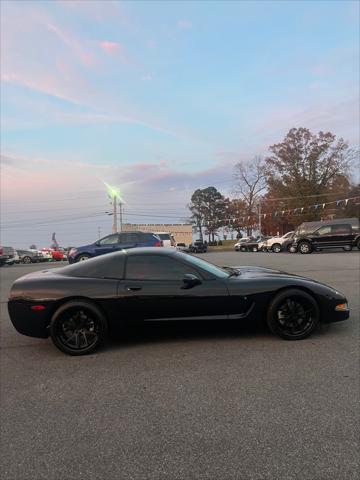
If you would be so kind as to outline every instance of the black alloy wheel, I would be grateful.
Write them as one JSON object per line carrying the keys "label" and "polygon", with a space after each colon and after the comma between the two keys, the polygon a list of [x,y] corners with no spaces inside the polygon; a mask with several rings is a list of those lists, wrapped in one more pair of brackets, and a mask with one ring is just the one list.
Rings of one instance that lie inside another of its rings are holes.
{"label": "black alloy wheel", "polygon": [[33,263],[32,262],[32,260],[30,256],[25,256],[24,258],[23,256],[22,263],[27,264]]}
{"label": "black alloy wheel", "polygon": [[320,318],[319,308],[316,301],[311,295],[304,291],[296,289],[290,289],[281,292],[274,298],[269,307],[267,317],[267,323],[271,331],[281,337],[288,340],[300,340],[309,336],[319,324]]}
{"label": "black alloy wheel", "polygon": [[309,254],[312,252],[312,248],[309,242],[305,241],[299,243],[298,250],[299,250],[301,254]]}
{"label": "black alloy wheel", "polygon": [[274,243],[276,244],[272,245],[272,251],[275,253],[279,253],[281,250],[281,245],[278,243]]}
{"label": "black alloy wheel", "polygon": [[105,317],[95,304],[85,301],[72,301],[65,304],[58,309],[52,319],[50,325],[50,335],[53,342],[56,347],[63,352],[70,355],[84,355],[94,352],[105,340],[107,333],[107,323]]}

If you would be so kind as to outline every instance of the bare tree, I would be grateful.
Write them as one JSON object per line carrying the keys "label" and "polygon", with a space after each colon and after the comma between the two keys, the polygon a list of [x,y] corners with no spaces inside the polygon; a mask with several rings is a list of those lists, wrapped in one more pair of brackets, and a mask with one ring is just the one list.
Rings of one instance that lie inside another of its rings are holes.
{"label": "bare tree", "polygon": [[253,218],[255,214],[255,209],[260,197],[260,193],[265,190],[267,185],[266,180],[265,164],[260,156],[255,156],[254,159],[243,162],[240,162],[234,166],[235,171],[234,175],[236,180],[235,188],[236,192],[244,203],[245,207],[246,217],[251,217],[247,225],[247,234],[249,235],[253,232],[250,226],[253,222]]}

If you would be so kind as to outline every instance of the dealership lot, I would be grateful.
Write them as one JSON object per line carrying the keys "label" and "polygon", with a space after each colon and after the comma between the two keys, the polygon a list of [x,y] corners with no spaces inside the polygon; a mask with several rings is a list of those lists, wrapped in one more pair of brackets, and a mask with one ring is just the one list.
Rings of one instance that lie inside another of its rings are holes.
{"label": "dealership lot", "polygon": [[[199,324],[150,324],[137,331],[120,332],[97,354],[78,358],[65,356],[48,341],[20,336],[10,324],[6,308],[6,300],[11,283],[21,275],[45,267],[39,264],[1,268],[1,427],[2,477],[9,479],[165,479],[354,479],[358,477],[357,455],[359,432],[357,419],[359,395],[359,251],[349,253],[325,253],[306,255],[224,252],[204,254],[200,256],[220,265],[260,265],[305,275],[335,287],[347,295],[351,309],[351,320],[324,327],[309,339],[298,342],[286,342],[257,327],[203,322]],[[59,268],[57,263],[44,268]]]}

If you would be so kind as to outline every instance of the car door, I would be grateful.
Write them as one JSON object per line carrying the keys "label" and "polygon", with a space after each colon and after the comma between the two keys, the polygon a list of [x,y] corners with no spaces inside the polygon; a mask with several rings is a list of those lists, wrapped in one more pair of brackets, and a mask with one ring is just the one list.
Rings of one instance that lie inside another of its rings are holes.
{"label": "car door", "polygon": [[124,232],[119,234],[119,249],[128,249],[135,248],[140,242],[140,234],[139,234],[135,232]]}
{"label": "car door", "polygon": [[[128,256],[126,264],[125,279],[119,282],[118,295],[120,303],[127,312],[131,312],[132,317],[136,319],[152,320],[159,319],[167,320],[182,319],[194,319],[227,318],[228,299],[229,294],[225,283],[220,279],[204,277],[199,270],[177,260],[172,256],[152,254],[140,255],[133,254]],[[183,278],[185,274],[194,275],[201,279],[201,284],[188,288],[184,288]]]}
{"label": "car door", "polygon": [[119,234],[115,233],[107,236],[95,243],[95,256],[113,252],[119,249]]}
{"label": "car door", "polygon": [[332,246],[332,241],[331,226],[327,225],[320,227],[317,231],[316,230],[312,236],[313,240],[313,245],[317,248],[328,248]]}
{"label": "car door", "polygon": [[332,245],[335,247],[341,247],[348,246],[352,244],[352,228],[350,224],[336,224],[331,226]]}

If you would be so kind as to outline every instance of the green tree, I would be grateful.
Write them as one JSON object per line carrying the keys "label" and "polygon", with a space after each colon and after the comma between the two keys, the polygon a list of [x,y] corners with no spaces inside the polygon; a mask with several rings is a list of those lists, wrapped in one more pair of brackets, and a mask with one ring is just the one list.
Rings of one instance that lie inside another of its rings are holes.
{"label": "green tree", "polygon": [[204,227],[206,232],[209,236],[209,242],[211,239],[214,241],[215,234],[220,227],[225,225],[227,221],[227,210],[229,202],[215,187],[211,186],[204,189],[198,189],[192,194],[191,201],[188,207],[192,214],[191,218],[194,225],[200,235],[200,238],[203,240]]}

